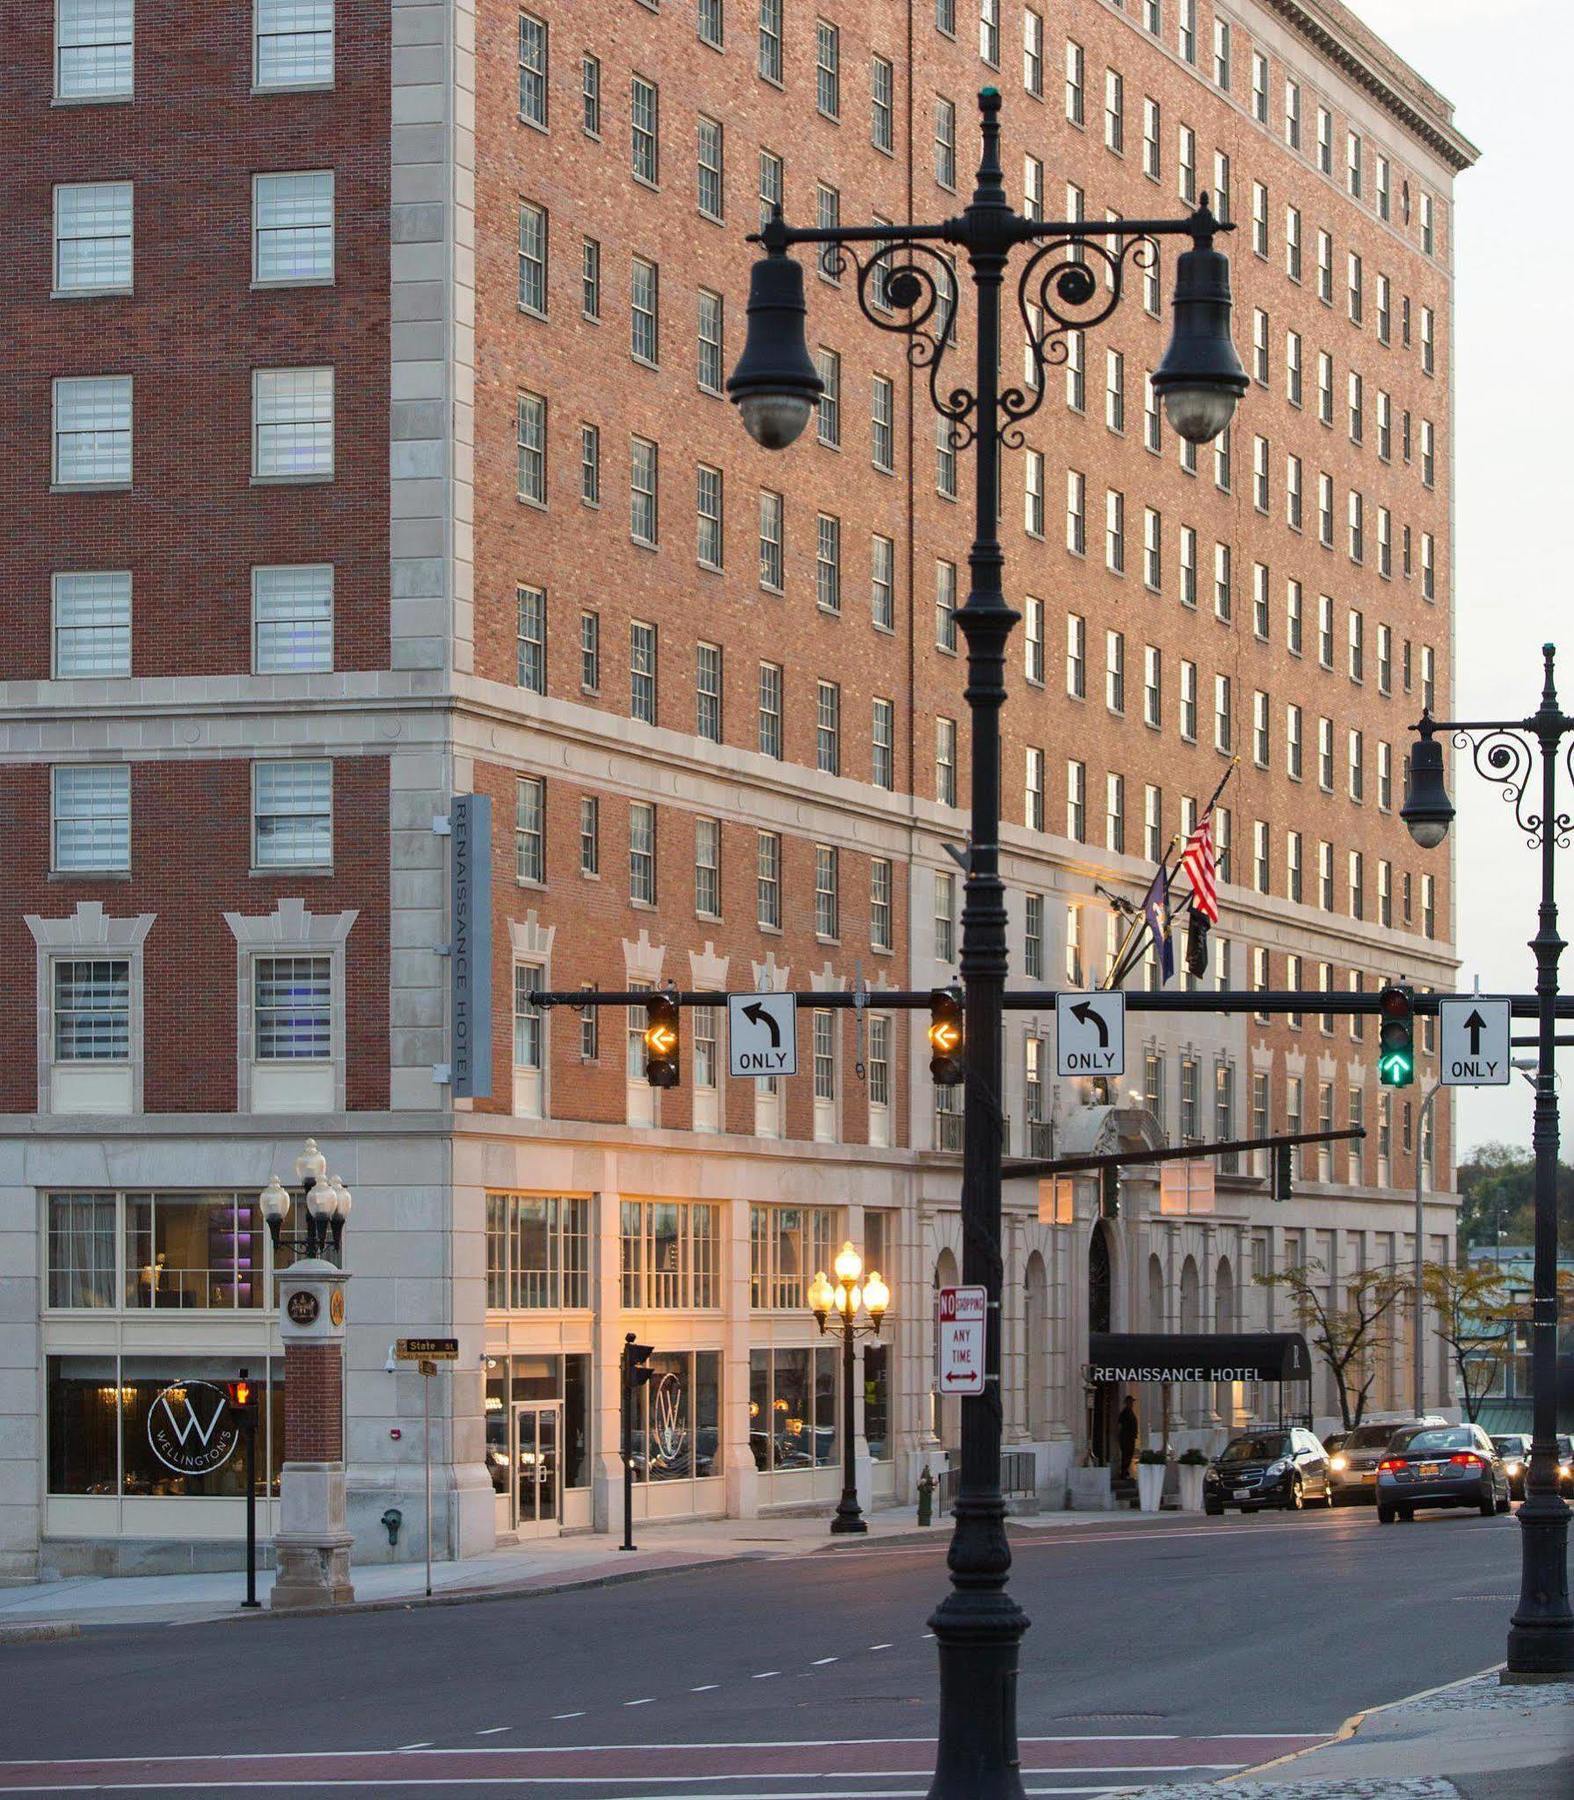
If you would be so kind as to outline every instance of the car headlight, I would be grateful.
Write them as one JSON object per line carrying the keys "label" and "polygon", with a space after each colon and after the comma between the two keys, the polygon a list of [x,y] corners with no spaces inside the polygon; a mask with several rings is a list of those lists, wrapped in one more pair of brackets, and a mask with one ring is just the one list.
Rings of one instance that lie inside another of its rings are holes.
{"label": "car headlight", "polygon": [[1505,1472],[1510,1476],[1517,1476],[1522,1472],[1523,1464],[1518,1461],[1512,1461],[1505,1464]]}
{"label": "car headlight", "polygon": [[1331,1460],[1330,1467],[1336,1471],[1345,1471],[1348,1467],[1348,1458],[1342,1454],[1336,1454]]}
{"label": "car headlight", "polygon": [[1286,1473],[1290,1465],[1288,1459],[1281,1458],[1269,1465],[1265,1472],[1265,1477],[1270,1479],[1279,1477]]}

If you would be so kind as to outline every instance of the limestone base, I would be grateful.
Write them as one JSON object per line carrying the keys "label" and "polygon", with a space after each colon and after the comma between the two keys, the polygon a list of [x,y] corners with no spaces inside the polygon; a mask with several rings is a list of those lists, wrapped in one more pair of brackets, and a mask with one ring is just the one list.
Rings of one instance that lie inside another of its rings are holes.
{"label": "limestone base", "polygon": [[269,1596],[270,1609],[290,1609],[323,1607],[353,1602],[355,1596],[350,1577],[350,1551],[352,1540],[347,1536],[330,1544],[292,1544],[276,1539],[277,1574]]}

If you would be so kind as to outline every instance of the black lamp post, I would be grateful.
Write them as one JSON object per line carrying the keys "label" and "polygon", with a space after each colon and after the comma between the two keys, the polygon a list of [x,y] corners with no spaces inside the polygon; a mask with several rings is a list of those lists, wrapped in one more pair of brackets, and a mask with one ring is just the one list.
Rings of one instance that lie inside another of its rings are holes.
{"label": "black lamp post", "polygon": [[[1565,945],[1559,935],[1555,888],[1556,852],[1570,848],[1574,817],[1558,808],[1557,764],[1561,755],[1574,782],[1574,749],[1564,752],[1563,739],[1574,732],[1574,719],[1559,708],[1554,682],[1554,645],[1543,645],[1544,682],[1539,709],[1527,719],[1500,721],[1449,721],[1423,714],[1409,758],[1408,794],[1400,812],[1418,846],[1430,850],[1442,844],[1455,814],[1444,784],[1443,749],[1435,734],[1449,732],[1457,749],[1470,749],[1477,772],[1503,788],[1530,845],[1541,852],[1541,891],[1537,932],[1530,942],[1537,970],[1538,1044],[1532,1140],[1535,1161],[1532,1323],[1532,1439],[1525,1500],[1520,1510],[1522,1570],[1520,1599],[1508,1633],[1506,1679],[1547,1679],[1574,1676],[1574,1615],[1570,1608],[1567,1556],[1570,1510],[1559,1494],[1556,1440],[1558,1103],[1555,1082],[1556,1009],[1559,959]],[[1533,784],[1539,754],[1540,802]]]}
{"label": "black lamp post", "polygon": [[339,1177],[327,1175],[327,1162],[314,1139],[308,1138],[302,1154],[296,1158],[295,1173],[305,1217],[305,1231],[284,1236],[283,1228],[292,1210],[291,1192],[274,1175],[258,1197],[259,1210],[269,1230],[276,1258],[282,1244],[309,1258],[323,1257],[342,1266],[342,1237],[354,1201],[350,1191]]}
{"label": "black lamp post", "polygon": [[[1153,380],[1176,432],[1197,443],[1223,431],[1248,380],[1231,343],[1228,263],[1212,242],[1224,225],[1203,204],[1185,220],[1052,221],[1024,218],[1007,201],[999,152],[1000,93],[987,87],[979,94],[982,152],[974,195],[960,216],[932,225],[789,229],[778,210],[758,236],[767,254],[753,266],[745,348],[728,386],[748,432],[767,449],[785,448],[802,432],[822,388],[805,340],[802,273],[786,252],[795,243],[826,246],[827,267],[855,271],[857,304],[874,326],[907,336],[909,364],[927,372],[932,404],[949,423],[951,448],[975,448],[975,534],[969,555],[970,591],[956,618],[967,639],[971,751],[971,824],[962,925],[966,1058],[962,1197],[963,1280],[988,1292],[984,1394],[962,1400],[960,1485],[949,1557],[952,1590],[931,1618],[940,1658],[939,1742],[930,1800],[1018,1800],[1022,1793],[1014,1716],[1019,1643],[1029,1621],[1005,1590],[1011,1561],[1000,1484],[1000,1395],[1002,994],[1008,967],[1004,892],[999,873],[1000,727],[1007,639],[1019,616],[1005,601],[998,527],[998,450],[1023,446],[1022,423],[1043,404],[1046,370],[1067,360],[1067,333],[1096,327],[1119,305],[1127,266],[1151,268],[1161,235],[1191,239],[1177,271],[1172,342]],[[965,251],[978,299],[974,388],[948,387],[939,380],[960,295],[956,270],[939,243]],[[1018,307],[1038,379],[1032,387],[1000,386],[1001,292],[1011,252],[1030,250],[1015,282]]]}
{"label": "black lamp post", "polygon": [[[832,1534],[865,1533],[868,1528],[859,1506],[856,1487],[854,1382],[855,1378],[854,1341],[863,1334],[878,1336],[890,1299],[889,1290],[877,1271],[871,1270],[860,1287],[863,1270],[862,1258],[849,1240],[834,1259],[835,1286],[823,1271],[817,1272],[808,1290],[809,1305],[823,1334],[832,1315],[838,1319],[842,1342],[842,1432],[843,1491],[829,1528]],[[868,1315],[867,1323],[857,1322],[861,1305]]]}

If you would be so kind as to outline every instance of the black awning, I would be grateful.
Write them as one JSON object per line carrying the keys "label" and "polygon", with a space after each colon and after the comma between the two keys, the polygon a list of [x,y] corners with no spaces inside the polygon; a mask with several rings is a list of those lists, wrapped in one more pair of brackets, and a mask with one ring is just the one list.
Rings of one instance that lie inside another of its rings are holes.
{"label": "black awning", "polygon": [[1311,1365],[1306,1341],[1300,1333],[1260,1334],[1129,1334],[1090,1333],[1086,1378],[1089,1382],[1120,1383],[1245,1380],[1296,1381],[1310,1379]]}

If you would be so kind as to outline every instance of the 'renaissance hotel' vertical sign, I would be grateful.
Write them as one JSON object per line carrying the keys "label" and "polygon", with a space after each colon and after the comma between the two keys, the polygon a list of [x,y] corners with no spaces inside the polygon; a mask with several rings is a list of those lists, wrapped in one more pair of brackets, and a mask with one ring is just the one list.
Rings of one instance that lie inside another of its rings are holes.
{"label": "'renaissance hotel' vertical sign", "polygon": [[491,946],[492,802],[488,795],[472,794],[455,797],[452,808],[451,913],[453,928],[451,963],[452,997],[452,1091],[456,1097],[489,1097],[491,1093]]}

